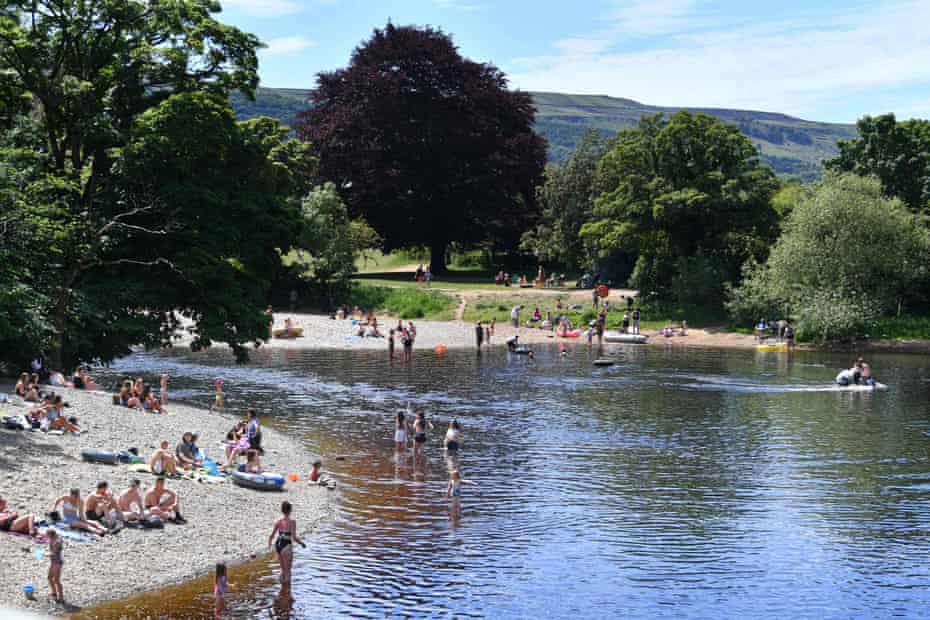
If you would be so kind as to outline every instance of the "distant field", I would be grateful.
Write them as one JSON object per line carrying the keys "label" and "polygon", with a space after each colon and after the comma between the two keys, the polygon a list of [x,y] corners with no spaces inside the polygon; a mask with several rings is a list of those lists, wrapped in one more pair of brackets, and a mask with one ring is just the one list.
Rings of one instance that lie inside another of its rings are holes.
{"label": "distant field", "polygon": [[[820,161],[837,155],[837,141],[856,137],[856,128],[852,125],[811,122],[776,113],[727,109],[705,109],[685,108],[692,111],[708,113],[736,126],[756,144],[763,158],[776,173],[806,179],[816,178],[821,172]],[[537,129],[549,141],[549,159],[555,162],[565,161],[586,129],[593,128],[606,135],[614,135],[617,131],[635,125],[643,115],[670,114],[682,108],[651,106],[627,99],[601,96],[535,92],[532,95],[537,106]],[[254,102],[237,93],[230,98],[239,119],[263,115],[274,117],[291,127],[297,112],[306,108],[308,90],[259,88]]]}

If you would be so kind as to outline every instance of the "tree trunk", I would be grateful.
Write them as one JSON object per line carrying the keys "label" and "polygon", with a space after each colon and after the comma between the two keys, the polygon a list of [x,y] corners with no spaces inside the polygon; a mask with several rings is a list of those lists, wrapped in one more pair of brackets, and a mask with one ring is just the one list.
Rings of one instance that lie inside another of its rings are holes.
{"label": "tree trunk", "polygon": [[432,274],[441,274],[446,272],[446,253],[448,242],[444,240],[442,241],[434,241],[430,247],[431,252],[430,267]]}

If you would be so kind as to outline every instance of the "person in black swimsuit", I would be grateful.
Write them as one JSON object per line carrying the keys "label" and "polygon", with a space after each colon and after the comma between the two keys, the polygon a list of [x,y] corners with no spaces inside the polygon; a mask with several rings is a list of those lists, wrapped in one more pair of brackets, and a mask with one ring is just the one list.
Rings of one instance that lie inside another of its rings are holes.
{"label": "person in black swimsuit", "polygon": [[414,453],[416,454],[422,446],[426,443],[427,439],[426,431],[434,428],[433,424],[426,419],[423,411],[417,411],[415,421],[413,426],[414,434]]}
{"label": "person in black swimsuit", "polygon": [[283,501],[281,505],[282,517],[276,521],[268,541],[269,547],[273,546],[281,568],[281,580],[282,586],[286,587],[290,585],[291,577],[291,568],[293,560],[293,543],[295,542],[303,547],[307,547],[297,534],[296,521],[290,518],[293,506],[287,501]]}

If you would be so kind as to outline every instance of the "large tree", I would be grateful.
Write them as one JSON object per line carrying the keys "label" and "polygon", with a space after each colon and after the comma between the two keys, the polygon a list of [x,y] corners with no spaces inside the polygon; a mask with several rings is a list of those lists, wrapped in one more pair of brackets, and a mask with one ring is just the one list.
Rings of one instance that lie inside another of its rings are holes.
{"label": "large tree", "polygon": [[593,262],[585,249],[579,234],[582,226],[592,220],[594,213],[594,200],[596,196],[594,184],[597,167],[600,160],[610,147],[610,141],[592,128],[584,134],[569,159],[562,165],[547,166],[544,183],[538,189],[537,198],[541,208],[541,214],[536,225],[523,235],[522,246],[543,261],[570,267],[575,267]]}
{"label": "large tree", "polygon": [[736,278],[741,265],[748,256],[763,254],[775,233],[776,217],[769,201],[778,185],[772,171],[760,162],[754,145],[738,129],[707,115],[680,112],[668,119],[661,116],[644,117],[637,127],[620,132],[612,149],[603,157],[598,168],[596,186],[602,191],[596,201],[595,220],[582,227],[582,236],[590,249],[604,258],[617,251],[638,256],[630,284],[648,294],[685,303],[703,304],[720,303],[723,283]]}
{"label": "large tree", "polygon": [[798,200],[784,223],[784,229],[764,265],[749,264],[745,281],[735,290],[729,305],[735,319],[746,324],[762,317],[790,317],[797,322],[800,335],[817,341],[860,335],[871,319],[905,309],[912,303],[925,304],[930,262],[930,235],[920,217],[910,212],[899,199],[886,197],[878,180],[850,174],[829,173],[820,183],[796,195]]}
{"label": "large tree", "polygon": [[892,113],[876,117],[865,116],[856,123],[859,135],[856,139],[839,143],[840,152],[837,157],[823,163],[827,169],[839,172],[850,172],[864,176],[874,176],[878,178],[886,195],[899,198],[913,211],[930,212],[930,121],[917,119],[899,122]]}
{"label": "large tree", "polygon": [[386,249],[417,245],[429,245],[434,272],[445,269],[445,253],[449,242],[474,242],[500,237],[516,240],[537,213],[534,196],[545,162],[545,141],[533,131],[535,109],[529,94],[508,90],[505,75],[495,67],[463,58],[447,34],[431,28],[397,27],[390,23],[355,50],[347,68],[319,74],[317,87],[311,92],[309,109],[298,115],[297,135],[311,141],[319,153],[322,178],[335,184],[353,216],[363,216],[385,240]]}
{"label": "large tree", "polygon": [[50,298],[43,311],[54,332],[52,357],[57,366],[79,359],[110,359],[135,343],[155,344],[172,324],[174,308],[192,317],[198,344],[221,338],[237,345],[265,332],[259,309],[266,271],[275,265],[274,249],[260,244],[287,243],[288,215],[280,200],[290,184],[276,181],[271,141],[280,140],[235,124],[225,99],[232,89],[251,93],[257,84],[257,38],[214,19],[221,6],[213,0],[7,0],[0,10],[0,92],[25,95],[31,103],[37,159],[34,173],[16,188],[16,217],[33,223],[42,252],[31,273],[35,287]]}

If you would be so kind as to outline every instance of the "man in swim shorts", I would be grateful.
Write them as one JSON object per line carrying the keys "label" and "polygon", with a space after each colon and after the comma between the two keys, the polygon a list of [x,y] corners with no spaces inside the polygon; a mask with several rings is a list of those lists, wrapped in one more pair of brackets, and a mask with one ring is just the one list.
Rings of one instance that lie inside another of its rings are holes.
{"label": "man in swim shorts", "polygon": [[158,477],[153,488],[149,490],[145,493],[143,503],[145,510],[151,514],[159,517],[163,520],[173,520],[177,523],[182,523],[186,522],[181,516],[179,510],[179,501],[176,493],[165,486],[165,477]]}
{"label": "man in swim shorts", "polygon": [[137,478],[130,482],[130,487],[119,496],[117,504],[118,508],[121,513],[124,520],[129,521],[136,521],[144,518],[143,500],[140,491],[140,482]]}
{"label": "man in swim shorts", "polygon": [[152,473],[158,475],[166,474],[171,475],[175,475],[177,465],[174,457],[169,449],[169,442],[165,440],[160,443],[160,448],[154,451],[149,460],[149,466]]}
{"label": "man in swim shorts", "polygon": [[85,503],[85,511],[86,519],[96,521],[110,528],[115,525],[118,514],[117,504],[113,497],[109,491],[107,482],[103,481],[97,483],[95,492],[89,495]]}

